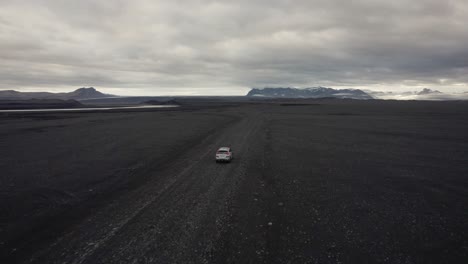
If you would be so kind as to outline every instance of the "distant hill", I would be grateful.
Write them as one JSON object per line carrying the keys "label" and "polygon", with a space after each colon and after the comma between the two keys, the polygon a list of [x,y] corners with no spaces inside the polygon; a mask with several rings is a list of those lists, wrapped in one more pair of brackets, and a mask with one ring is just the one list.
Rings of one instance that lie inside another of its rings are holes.
{"label": "distant hill", "polygon": [[111,97],[116,97],[115,95],[105,94],[98,91],[94,88],[92,87],[88,87],[90,88],[80,88],[72,92],[69,93],[68,92],[66,96],[70,99],[79,99],[77,100],[84,99],[100,98]]}
{"label": "distant hill", "polygon": [[99,98],[116,97],[115,95],[105,94],[98,91],[93,87],[86,88],[82,87],[72,92],[64,93],[37,92],[20,92],[12,90],[0,90],[0,99],[16,100],[35,99],[58,99],[67,100],[71,99],[78,100],[92,99]]}
{"label": "distant hill", "polygon": [[357,89],[336,89],[324,87],[314,87],[301,89],[295,88],[285,88],[279,87],[277,88],[264,88],[260,89],[256,88],[251,89],[246,96],[252,97],[254,96],[259,97],[282,98],[328,98],[326,97],[335,98],[365,99],[373,99],[373,97],[367,93],[361,90]]}

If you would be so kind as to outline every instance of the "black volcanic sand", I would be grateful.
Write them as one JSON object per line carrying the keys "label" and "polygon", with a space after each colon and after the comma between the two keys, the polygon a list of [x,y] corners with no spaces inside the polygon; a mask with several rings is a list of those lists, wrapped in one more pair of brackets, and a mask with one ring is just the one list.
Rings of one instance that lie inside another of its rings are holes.
{"label": "black volcanic sand", "polygon": [[49,99],[38,99],[16,100],[0,100],[0,110],[26,109],[46,109],[69,108],[75,108],[84,107],[84,105],[79,102],[75,100],[71,100]]}
{"label": "black volcanic sand", "polygon": [[[468,258],[468,108],[467,102],[422,102],[327,100],[300,100],[302,101],[241,103],[236,106],[186,109],[74,113],[0,114],[0,229],[1,263],[265,263],[465,263]],[[218,164],[213,161],[216,148],[225,145],[232,147],[236,156],[232,163]]]}

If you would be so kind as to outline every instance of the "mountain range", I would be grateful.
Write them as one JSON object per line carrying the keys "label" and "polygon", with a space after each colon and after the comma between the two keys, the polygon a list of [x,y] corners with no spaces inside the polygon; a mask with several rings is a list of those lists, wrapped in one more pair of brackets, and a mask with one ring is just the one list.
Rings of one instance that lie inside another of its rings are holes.
{"label": "mountain range", "polygon": [[38,92],[20,92],[13,90],[0,90],[0,99],[15,100],[38,99],[55,99],[70,100],[68,99],[80,100],[113,97],[118,97],[110,94],[105,94],[98,91],[93,87],[86,88],[84,87],[71,92],[65,93]]}
{"label": "mountain range", "polygon": [[339,98],[362,99],[373,99],[373,97],[367,93],[361,90],[357,89],[336,89],[324,87],[314,87],[301,89],[288,87],[286,88],[280,87],[272,88],[266,87],[268,88],[254,88],[250,90],[246,96],[251,97],[259,97],[282,98]]}
{"label": "mountain range", "polygon": [[437,90],[433,90],[426,88],[419,91],[408,91],[400,92],[396,91],[390,92],[378,91],[364,90],[370,95],[377,99],[392,100],[431,100],[435,101],[458,100],[468,100],[468,92],[451,93],[447,93],[441,92]]}
{"label": "mountain range", "polygon": [[441,92],[437,90],[433,90],[426,88],[425,88],[419,92],[417,92],[417,95],[422,95],[437,94],[442,94]]}

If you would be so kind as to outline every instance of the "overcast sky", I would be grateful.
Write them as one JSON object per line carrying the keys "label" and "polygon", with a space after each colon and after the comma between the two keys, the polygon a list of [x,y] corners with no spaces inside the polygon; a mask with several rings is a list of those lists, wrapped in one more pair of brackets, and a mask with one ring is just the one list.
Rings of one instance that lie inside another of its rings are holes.
{"label": "overcast sky", "polygon": [[93,86],[105,92],[127,95],[228,94],[245,94],[250,87],[283,86],[306,87],[310,86],[345,87],[390,91],[417,90],[427,87],[449,92],[468,91],[468,0],[391,0],[332,1],[328,0],[265,0],[209,1],[201,0],[133,1],[83,0],[78,1],[0,0],[0,89],[13,89],[23,91],[68,91],[84,86]]}

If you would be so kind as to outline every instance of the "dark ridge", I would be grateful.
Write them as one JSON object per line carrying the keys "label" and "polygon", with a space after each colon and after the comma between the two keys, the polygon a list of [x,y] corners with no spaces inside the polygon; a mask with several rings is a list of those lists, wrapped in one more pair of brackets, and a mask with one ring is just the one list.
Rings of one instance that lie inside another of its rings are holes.
{"label": "dark ridge", "polygon": [[75,100],[71,99],[67,100],[55,99],[30,99],[26,100],[0,100],[0,109],[4,110],[11,109],[48,109],[69,108],[73,108],[84,107],[81,103]]}
{"label": "dark ridge", "polygon": [[6,90],[0,91],[0,99],[16,100],[23,99],[21,100],[30,99],[59,99],[66,100],[71,99],[80,100],[100,98],[116,97],[115,95],[107,94],[102,93],[98,91],[93,87],[87,88],[83,87],[74,91],[66,93],[61,93],[39,92],[20,92],[12,90]]}
{"label": "dark ridge", "polygon": [[170,99],[172,100],[164,100],[160,101],[156,100],[150,100],[142,102],[141,104],[150,105],[181,105],[181,103],[174,99]]}

